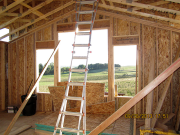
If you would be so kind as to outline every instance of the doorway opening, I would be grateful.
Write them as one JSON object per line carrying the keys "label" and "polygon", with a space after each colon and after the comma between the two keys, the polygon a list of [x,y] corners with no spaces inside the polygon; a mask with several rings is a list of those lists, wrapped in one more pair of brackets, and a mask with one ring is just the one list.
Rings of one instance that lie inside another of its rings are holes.
{"label": "doorway opening", "polygon": [[115,81],[115,85],[117,85],[118,93],[119,96],[133,96],[135,95],[136,85],[137,81],[136,83],[137,78],[136,73],[136,61],[137,45],[127,45],[125,46],[114,46],[114,63]]}

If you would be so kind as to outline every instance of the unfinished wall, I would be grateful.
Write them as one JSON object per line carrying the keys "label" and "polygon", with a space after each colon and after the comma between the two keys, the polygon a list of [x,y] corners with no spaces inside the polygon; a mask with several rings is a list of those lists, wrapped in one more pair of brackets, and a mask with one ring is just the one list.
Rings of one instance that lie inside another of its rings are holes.
{"label": "unfinished wall", "polygon": [[5,110],[7,106],[7,100],[6,102],[7,98],[6,93],[7,93],[7,89],[6,80],[7,82],[6,75],[6,48],[7,44],[3,42],[0,42],[0,111]]}

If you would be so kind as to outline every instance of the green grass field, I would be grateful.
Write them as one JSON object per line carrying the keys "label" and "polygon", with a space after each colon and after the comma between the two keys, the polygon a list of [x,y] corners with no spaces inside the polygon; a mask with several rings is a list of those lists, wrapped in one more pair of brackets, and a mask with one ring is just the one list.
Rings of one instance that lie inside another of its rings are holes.
{"label": "green grass field", "polygon": [[[125,67],[115,68],[115,84],[118,85],[118,91],[119,93],[123,93],[127,96],[134,96],[135,94],[135,83],[136,71],[136,67],[134,66],[125,66]],[[101,70],[92,70],[88,72],[87,82],[105,83],[105,89],[106,93],[108,90],[108,69],[103,69]],[[39,91],[42,92],[49,92],[48,87],[49,86],[53,86],[54,84],[54,75],[44,75],[40,81],[39,86]],[[73,73],[71,79],[71,81],[82,81],[83,83],[84,77],[84,73]],[[61,81],[67,81],[68,79],[69,73],[67,72],[61,74]]]}

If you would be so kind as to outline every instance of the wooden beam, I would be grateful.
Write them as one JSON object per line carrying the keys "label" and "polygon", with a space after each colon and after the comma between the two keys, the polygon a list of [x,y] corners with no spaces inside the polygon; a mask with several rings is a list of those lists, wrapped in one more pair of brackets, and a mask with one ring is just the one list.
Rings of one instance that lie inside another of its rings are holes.
{"label": "wooden beam", "polygon": [[[165,98],[167,92],[169,88],[172,78],[173,74],[167,78],[167,81],[164,89],[162,94],[161,95],[161,96],[154,112],[154,113],[151,124],[151,126],[153,129],[156,123],[157,119],[158,118],[154,115],[159,114],[160,111],[163,104],[163,102]],[[175,59],[176,61],[179,57],[180,49],[180,46],[176,54]]]}
{"label": "wooden beam", "polygon": [[114,18],[110,17],[110,28],[108,30],[108,101],[110,101],[114,100],[114,49],[112,44],[113,28],[113,19]]}
{"label": "wooden beam", "polygon": [[1,16],[16,16],[16,17],[20,14],[16,13],[4,13],[0,15]]}
{"label": "wooden beam", "polygon": [[4,9],[0,9],[0,15],[5,12],[19,4],[24,1],[26,0],[18,0],[9,5]]}
{"label": "wooden beam", "polygon": [[130,100],[124,105],[114,113],[98,126],[92,131],[91,131],[89,135],[96,135],[98,134],[105,129],[116,120],[120,117],[132,107],[143,98],[149,93],[156,87],[161,83],[169,76],[180,67],[180,58],[177,60],[172,64],[158,76],[150,83],[145,87]]}
{"label": "wooden beam", "polygon": [[[43,16],[45,14],[43,14],[37,10],[33,11],[33,13],[39,16]],[[33,7],[32,7],[27,4],[23,2],[21,3],[20,4],[28,8],[29,9],[33,9]],[[49,20],[47,18],[44,19]]]}
{"label": "wooden beam", "polygon": [[24,36],[27,35],[28,35],[34,32],[44,28],[48,26],[48,25],[52,25],[51,24],[56,22],[60,20],[61,19],[66,18],[64,17],[70,16],[76,11],[74,10],[73,10],[65,14],[63,14],[63,15],[58,17],[53,20],[46,23],[45,24],[35,28],[31,30],[26,33],[23,34],[15,39],[14,39],[11,41],[9,42],[13,42],[15,40],[19,39]]}
{"label": "wooden beam", "polygon": [[37,85],[42,77],[48,66],[52,57],[54,56],[57,51],[59,47],[59,42],[57,46],[58,47],[56,47],[50,57],[42,71],[35,83],[29,94],[27,96],[23,103],[22,102],[21,106],[11,122],[5,132],[4,135],[8,135],[10,132],[13,126],[17,120],[22,111],[30,98],[34,91],[37,86]]}
{"label": "wooden beam", "polygon": [[[46,0],[46,1],[42,3],[31,9],[30,9],[27,11],[21,14],[21,16],[17,17],[16,17],[5,23],[1,25],[0,24],[0,29],[3,28],[8,25],[20,18],[21,18],[27,15],[40,8],[46,5],[47,4],[48,4],[54,0]],[[16,30],[16,32],[17,32],[17,31]]]}
{"label": "wooden beam", "polygon": [[127,5],[132,6],[143,8],[151,10],[155,10],[165,12],[173,13],[177,15],[180,15],[180,11],[175,10],[171,9],[163,8],[155,6],[148,4],[144,4],[136,2],[128,3],[127,4],[126,0],[107,0],[109,1],[118,3]]}
{"label": "wooden beam", "polygon": [[180,1],[178,0],[163,0],[166,1],[178,3],[180,3]]}
{"label": "wooden beam", "polygon": [[[154,79],[155,75],[155,48],[154,46],[151,50],[150,55],[151,53],[150,60],[150,68],[148,82],[149,83]],[[152,114],[153,104],[153,98],[154,92],[152,91],[147,95],[146,110],[146,114]],[[147,130],[151,129],[151,118],[146,118],[145,121],[145,129]],[[146,133],[146,135],[149,135],[149,133]]]}
{"label": "wooden beam", "polygon": [[112,39],[112,45],[116,46],[116,45],[120,46],[118,45],[130,45],[134,44],[138,45],[139,43],[139,36],[137,35],[129,35],[125,36],[113,36]]}
{"label": "wooden beam", "polygon": [[[134,22],[143,24],[159,28],[167,30],[171,30],[175,32],[179,32],[180,34],[180,29],[175,28],[167,25],[163,25],[162,23],[158,23],[150,21],[137,18],[133,17],[125,16],[127,15],[122,15],[115,13],[113,13],[105,11],[99,9],[98,8],[97,13],[100,14],[108,16],[111,16],[117,18],[126,20]],[[85,9],[89,9],[91,8],[87,8]]]}
{"label": "wooden beam", "polygon": [[[66,8],[66,7],[71,5],[75,2],[71,1],[62,6],[55,9],[56,10],[51,11],[44,15],[36,19],[32,22],[26,24],[16,29],[5,35],[1,37],[0,38],[0,39],[4,39],[3,38],[8,36],[14,33],[19,31],[20,30],[25,28],[41,20],[47,17],[47,16],[51,16],[50,15],[55,13],[60,10]],[[44,2],[44,4],[47,4],[47,2]],[[49,1],[53,1],[51,0],[46,0]],[[36,5],[35,9],[37,7]]]}
{"label": "wooden beam", "polygon": [[50,41],[36,41],[36,50],[41,49],[54,49],[55,48],[55,44],[54,40]]}
{"label": "wooden beam", "polygon": [[168,118],[164,119],[163,120],[162,122],[161,120],[161,124],[166,124],[169,120],[175,116],[175,114],[173,113],[169,114],[168,113]]}
{"label": "wooden beam", "polygon": [[180,21],[175,19],[164,17],[150,14],[136,11],[132,11],[132,12],[127,10],[127,9],[117,7],[101,4],[97,5],[100,7],[101,7],[117,11],[128,13],[135,15],[144,16],[145,17],[149,17],[155,19],[157,19],[170,22],[180,24]]}

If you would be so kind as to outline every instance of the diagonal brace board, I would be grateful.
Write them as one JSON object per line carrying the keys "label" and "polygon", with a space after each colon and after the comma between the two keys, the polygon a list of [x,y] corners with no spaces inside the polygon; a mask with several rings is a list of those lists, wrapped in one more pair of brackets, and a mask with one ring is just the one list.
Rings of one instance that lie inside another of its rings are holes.
{"label": "diagonal brace board", "polygon": [[177,60],[172,64],[163,72],[152,81],[138,93],[130,100],[124,105],[114,113],[98,126],[92,131],[91,131],[89,135],[97,135],[102,131],[105,129],[116,120],[120,117],[132,107],[143,98],[155,88],[167,78],[175,71],[180,67],[180,58]]}
{"label": "diagonal brace board", "polygon": [[10,132],[16,121],[24,108],[30,98],[34,91],[37,86],[37,85],[42,77],[47,68],[49,63],[50,63],[51,58],[54,56],[57,51],[58,50],[60,41],[59,42],[57,46],[54,50],[46,64],[41,73],[36,81],[36,82],[28,95],[24,101],[16,114],[6,130],[4,134],[4,135],[8,135]]}

